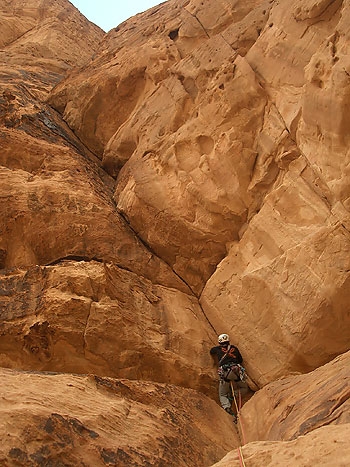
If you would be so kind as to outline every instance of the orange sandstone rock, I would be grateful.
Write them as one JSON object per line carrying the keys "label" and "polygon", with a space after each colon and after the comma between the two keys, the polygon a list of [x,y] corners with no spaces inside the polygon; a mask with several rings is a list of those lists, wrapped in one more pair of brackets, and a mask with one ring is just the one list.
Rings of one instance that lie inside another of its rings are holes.
{"label": "orange sandstone rock", "polygon": [[277,380],[266,386],[251,398],[249,402],[242,409],[241,416],[246,435],[246,442],[261,440],[291,440],[315,430],[323,426],[346,424],[350,424],[350,413],[349,409],[350,399],[350,377],[349,366],[350,352],[348,352],[308,374],[291,376],[287,378]]}
{"label": "orange sandstone rock", "polygon": [[[194,465],[212,465],[238,444],[234,429],[230,441],[220,439],[229,419],[215,402],[208,404],[200,393],[186,391],[183,386],[197,389],[216,400],[217,383],[208,352],[218,333],[227,332],[240,350],[254,389],[262,388],[243,408],[248,443],[242,450],[253,465],[297,463],[310,466],[311,446],[318,441],[321,447],[315,461],[348,465],[349,454],[342,442],[347,433],[348,416],[346,359],[349,348],[350,219],[349,214],[349,1],[294,0],[290,1],[170,0],[125,22],[106,34],[83,18],[68,1],[0,0],[0,146],[1,208],[0,229],[0,365],[27,370],[99,374],[98,386],[108,392],[108,407],[91,379],[59,375],[51,377],[5,372],[6,381],[16,379],[5,396],[4,461],[25,465],[67,457],[74,464],[84,454],[86,463],[137,463],[187,465],[190,451]],[[171,427],[164,426],[163,404],[141,388],[167,395],[169,381],[177,408],[166,420]],[[119,384],[128,395],[128,402],[118,399],[122,409],[110,419],[110,397],[114,402],[116,383],[105,376],[133,379]],[[130,396],[139,391],[146,404],[133,412]],[[185,440],[188,426],[197,426],[195,442]],[[22,400],[26,390],[31,404],[27,412],[15,401]],[[237,452],[232,452],[222,463],[238,462]],[[67,410],[50,409],[56,397]],[[65,399],[68,385],[75,387],[72,399]],[[136,429],[143,441],[137,445],[131,435]],[[90,402],[98,399],[100,417]],[[153,428],[161,423],[162,436]]]}
{"label": "orange sandstone rock", "polygon": [[350,426],[348,424],[338,426],[322,427],[304,436],[301,436],[291,441],[277,441],[253,442],[248,444],[243,447],[241,452],[234,450],[229,453],[220,461],[211,467],[237,467],[241,466],[243,461],[248,465],[252,467],[263,467],[270,465],[283,467],[287,465],[306,466],[312,465],[323,466],[341,466],[345,467],[348,463],[350,452],[348,440],[350,433]]}
{"label": "orange sandstone rock", "polygon": [[45,371],[84,373],[121,377],[136,380],[149,380],[171,383],[198,389],[216,398],[217,386],[214,369],[208,351],[215,342],[216,336],[208,324],[195,298],[178,290],[155,284],[143,277],[109,263],[101,263],[94,261],[64,261],[54,266],[30,268],[26,271],[13,271],[2,275],[2,294],[0,302],[2,313],[2,320],[0,324],[0,366]]}
{"label": "orange sandstone rock", "polygon": [[39,374],[1,370],[1,436],[0,459],[1,465],[39,466],[44,464],[81,465],[103,466],[107,465],[122,466],[168,465],[189,466],[210,465],[239,443],[236,429],[231,419],[216,403],[199,392],[170,385],[165,385],[149,382],[135,382],[92,376],[77,376],[62,374]]}

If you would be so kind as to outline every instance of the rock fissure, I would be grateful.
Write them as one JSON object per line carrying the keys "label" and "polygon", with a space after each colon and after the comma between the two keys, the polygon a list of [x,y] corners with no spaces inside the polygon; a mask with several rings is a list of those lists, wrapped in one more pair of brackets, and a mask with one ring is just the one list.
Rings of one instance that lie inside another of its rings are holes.
{"label": "rock fissure", "polygon": [[199,19],[196,15],[192,15],[198,23],[202,29],[204,33],[205,33],[208,38],[210,38],[210,35],[209,34]]}
{"label": "rock fissure", "polygon": [[4,44],[3,48],[5,49],[12,46],[13,45],[17,42],[24,38],[26,36],[31,34],[37,27],[36,25],[26,31],[22,34],[17,37],[12,41],[5,44]]}
{"label": "rock fissure", "polygon": [[[230,44],[228,40],[227,40],[223,34],[220,34],[220,36],[229,47],[238,55],[237,49]],[[234,56],[233,58],[233,62],[235,60],[236,56]]]}
{"label": "rock fissure", "polygon": [[91,315],[92,309],[94,302],[95,301],[91,300],[89,305],[89,309],[86,318],[86,320],[83,333],[83,349],[84,355],[86,352],[87,347],[88,349],[87,336],[87,332],[89,324],[90,317]]}
{"label": "rock fissure", "polygon": [[[120,215],[128,226],[131,229],[135,236],[141,244],[145,246],[148,252],[149,251],[151,255],[158,258],[158,256],[152,249],[149,244],[142,239],[137,233],[132,226],[130,222],[127,218],[124,212],[123,212],[119,210],[118,211]],[[160,258],[160,260],[166,264],[173,272],[175,276],[179,278],[179,280],[194,294],[192,295],[196,295],[190,284],[189,284],[173,269],[171,265],[167,263],[164,259]]]}
{"label": "rock fissure", "polygon": [[82,262],[86,262],[95,261],[99,263],[105,263],[105,260],[96,257],[80,256],[72,255],[68,255],[61,258],[56,259],[45,265],[46,266],[54,266],[58,264],[62,263],[66,261]]}

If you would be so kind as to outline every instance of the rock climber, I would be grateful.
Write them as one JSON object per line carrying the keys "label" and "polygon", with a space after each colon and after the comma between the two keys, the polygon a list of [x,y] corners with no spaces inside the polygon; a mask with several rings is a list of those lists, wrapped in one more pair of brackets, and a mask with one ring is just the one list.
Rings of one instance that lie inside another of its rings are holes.
{"label": "rock climber", "polygon": [[227,412],[234,417],[234,421],[236,421],[236,416],[231,407],[233,396],[231,388],[231,381],[234,384],[244,380],[244,369],[242,365],[243,359],[237,347],[229,343],[231,342],[228,334],[220,334],[218,337],[218,346],[213,347],[210,349],[210,353],[214,358],[218,366],[219,384],[219,398],[222,408]]}

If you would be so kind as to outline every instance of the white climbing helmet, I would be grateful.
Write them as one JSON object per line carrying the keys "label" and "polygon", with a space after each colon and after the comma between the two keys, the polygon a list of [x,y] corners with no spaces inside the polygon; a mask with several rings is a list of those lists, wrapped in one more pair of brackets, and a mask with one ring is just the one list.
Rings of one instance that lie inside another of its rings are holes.
{"label": "white climbing helmet", "polygon": [[222,334],[218,336],[218,343],[221,344],[227,342],[229,342],[230,339],[228,334]]}

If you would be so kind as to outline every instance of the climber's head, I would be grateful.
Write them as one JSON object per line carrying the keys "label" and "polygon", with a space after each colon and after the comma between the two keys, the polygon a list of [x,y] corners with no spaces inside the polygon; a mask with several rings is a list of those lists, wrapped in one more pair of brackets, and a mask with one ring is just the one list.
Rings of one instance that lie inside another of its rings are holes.
{"label": "climber's head", "polygon": [[224,346],[228,344],[229,344],[230,339],[228,334],[220,334],[218,337],[218,341],[219,345]]}

